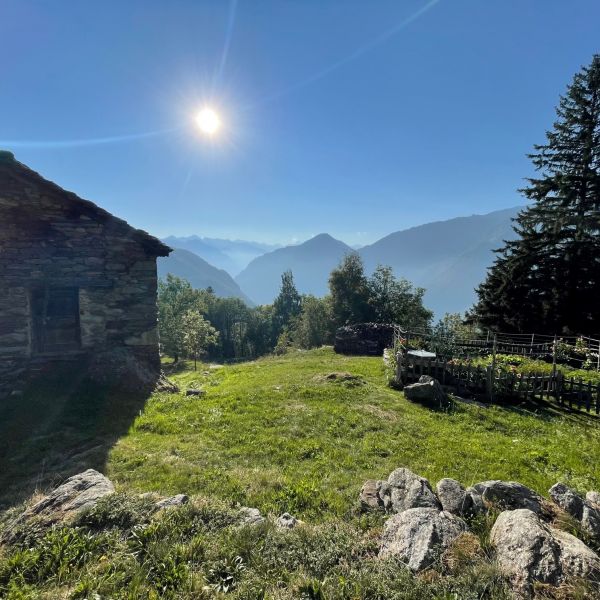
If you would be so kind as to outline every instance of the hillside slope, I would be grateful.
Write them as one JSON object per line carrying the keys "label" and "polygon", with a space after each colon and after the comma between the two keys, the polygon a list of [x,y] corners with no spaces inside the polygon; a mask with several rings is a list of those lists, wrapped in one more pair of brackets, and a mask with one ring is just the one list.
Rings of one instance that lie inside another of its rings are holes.
{"label": "hillside slope", "polygon": [[218,269],[194,253],[183,249],[175,249],[169,257],[159,258],[157,262],[158,276],[164,278],[169,273],[188,280],[194,288],[199,289],[212,288],[217,296],[224,297],[233,297],[240,298],[249,304],[253,303],[243,292],[238,285],[225,270]]}
{"label": "hillside slope", "polygon": [[327,234],[320,234],[299,245],[281,248],[256,258],[236,277],[236,281],[245,292],[257,302],[262,304],[272,302],[279,290],[282,273],[287,270],[292,270],[297,288],[301,293],[309,293],[321,296],[327,293],[327,284],[329,273],[340,261],[344,255],[354,251],[349,246]]}
{"label": "hillside slope", "polygon": [[[201,386],[207,392],[200,400],[186,397],[185,392],[144,394],[87,383],[68,365],[45,374],[22,395],[0,403],[0,539],[4,526],[12,527],[17,511],[1,512],[34,493],[39,494],[74,474],[95,467],[117,484],[117,490],[70,527],[45,530],[35,526],[13,547],[0,551],[0,597],[9,599],[102,598],[229,598],[233,600],[319,598],[392,598],[398,600],[438,600],[442,598],[480,598],[505,600],[511,596],[488,551],[455,554],[455,563],[440,561],[436,576],[416,577],[393,561],[371,560],[378,550],[384,514],[359,514],[356,500],[365,479],[385,479],[396,467],[406,467],[434,483],[443,477],[455,478],[466,485],[489,479],[516,480],[543,494],[558,480],[582,490],[599,489],[600,464],[592,459],[600,443],[600,429],[593,418],[558,412],[541,403],[533,410],[459,403],[450,413],[441,413],[406,400],[403,394],[387,386],[381,357],[343,357],[324,347],[217,368],[180,364],[172,377],[182,389]],[[257,508],[268,519],[259,526],[240,527],[240,506]],[[156,512],[155,500],[175,494],[189,494],[189,504]],[[280,529],[273,522],[286,511],[305,522],[295,529]],[[488,549],[491,520],[478,520],[472,530]],[[596,586],[588,595],[572,594],[567,597],[598,598]],[[347,372],[351,376],[332,380],[331,372]],[[572,532],[573,522],[563,521]]]}
{"label": "hillside slope", "polygon": [[365,263],[366,269],[370,271],[380,264],[391,266],[397,276],[405,277],[416,285],[426,288],[425,304],[440,317],[446,312],[461,312],[469,308],[475,300],[475,287],[485,278],[486,270],[494,260],[493,250],[502,245],[503,241],[515,238],[511,220],[520,209],[516,207],[481,215],[475,215],[427,224],[393,233],[358,251]]}

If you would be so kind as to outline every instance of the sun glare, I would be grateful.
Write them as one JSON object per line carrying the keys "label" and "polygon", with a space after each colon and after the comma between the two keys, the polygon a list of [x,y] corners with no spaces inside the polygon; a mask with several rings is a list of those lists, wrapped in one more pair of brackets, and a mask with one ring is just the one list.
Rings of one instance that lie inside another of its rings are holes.
{"label": "sun glare", "polygon": [[217,133],[221,126],[221,121],[219,116],[212,108],[204,108],[196,115],[196,122],[201,132],[207,135],[212,136]]}

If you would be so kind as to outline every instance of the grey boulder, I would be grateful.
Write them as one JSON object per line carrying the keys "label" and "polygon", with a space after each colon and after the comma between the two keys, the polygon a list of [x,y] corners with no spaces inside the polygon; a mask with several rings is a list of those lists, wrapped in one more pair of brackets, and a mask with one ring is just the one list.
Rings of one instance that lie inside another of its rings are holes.
{"label": "grey boulder", "polygon": [[261,514],[259,510],[255,508],[243,507],[238,511],[238,520],[241,525],[257,525],[265,522],[265,518]]}
{"label": "grey boulder", "polygon": [[466,530],[466,524],[458,517],[449,513],[433,508],[410,508],[401,513],[390,518],[385,524],[379,554],[380,558],[394,557],[405,563],[412,571],[420,571],[432,565],[440,555],[445,550]]}
{"label": "grey boulder", "polygon": [[438,381],[430,376],[422,375],[417,383],[404,386],[404,394],[407,399],[411,401],[423,404],[436,408],[443,408],[449,405],[449,400]]}
{"label": "grey boulder", "polygon": [[111,481],[99,472],[93,469],[89,469],[71,477],[17,517],[8,528],[4,537],[8,541],[14,538],[14,532],[22,526],[34,521],[44,526],[48,526],[57,523],[69,520],[79,513],[93,508],[101,498],[113,493],[115,489]]}
{"label": "grey boulder", "polygon": [[441,504],[444,511],[461,516],[473,516],[483,511],[484,509],[481,497],[473,488],[466,489],[456,480],[449,478],[444,478],[437,483],[436,488],[437,496]]}
{"label": "grey boulder", "polygon": [[364,511],[380,509],[384,508],[383,500],[380,496],[381,487],[384,482],[377,480],[366,480],[362,487],[359,496],[360,508]]}
{"label": "grey boulder", "polygon": [[189,502],[189,497],[184,494],[177,494],[177,495],[170,497],[161,500],[156,503],[156,507],[160,509],[181,506]]}
{"label": "grey boulder", "polygon": [[292,529],[296,527],[300,522],[294,517],[290,514],[286,512],[277,519],[275,523],[276,527],[283,529]]}
{"label": "grey boulder", "polygon": [[491,530],[490,541],[496,552],[496,560],[502,572],[508,577],[515,592],[521,597],[529,598],[533,595],[534,584],[539,583],[557,586],[574,579],[581,578],[590,579],[597,578],[600,573],[600,558],[580,540],[568,533],[552,528],[541,521],[533,511],[525,509],[501,512]]}
{"label": "grey boulder", "polygon": [[549,489],[549,493],[553,500],[556,504],[580,523],[584,531],[594,538],[600,539],[600,509],[594,504],[585,499],[574,490],[562,483],[557,483]]}
{"label": "grey boulder", "polygon": [[594,491],[588,491],[586,494],[586,500],[587,502],[595,507],[600,509],[600,492]]}
{"label": "grey boulder", "polygon": [[102,497],[114,493],[115,489],[111,481],[99,472],[93,469],[88,469],[82,473],[72,476],[42,499],[23,513],[22,517],[26,519],[33,516],[42,517],[50,521],[55,522],[62,520],[69,516],[94,507]]}
{"label": "grey boulder", "polygon": [[427,479],[419,476],[406,468],[398,468],[392,472],[388,478],[387,482],[382,483],[379,492],[385,508],[395,513],[399,513],[412,508],[418,508],[422,507],[440,510],[441,506]]}
{"label": "grey boulder", "polygon": [[534,491],[520,483],[511,481],[491,480],[475,484],[472,488],[475,492],[479,494],[485,503],[492,504],[500,508],[505,510],[528,509],[538,514],[542,512],[544,504],[544,499]]}

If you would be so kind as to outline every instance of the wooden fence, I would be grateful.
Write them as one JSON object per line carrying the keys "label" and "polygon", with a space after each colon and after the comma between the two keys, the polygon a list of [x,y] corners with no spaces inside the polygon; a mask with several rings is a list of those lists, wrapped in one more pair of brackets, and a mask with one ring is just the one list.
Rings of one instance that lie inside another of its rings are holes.
{"label": "wooden fence", "polygon": [[584,363],[600,372],[600,340],[585,336],[553,336],[542,334],[512,334],[488,332],[480,337],[471,336],[463,337],[452,335],[444,335],[426,330],[405,329],[397,324],[394,328],[394,347],[401,342],[406,347],[425,347],[434,352],[445,353],[449,344],[462,357],[474,357],[493,353],[519,355],[531,358],[566,363],[580,368]]}
{"label": "wooden fence", "polygon": [[582,381],[582,378],[567,378],[559,371],[550,374],[509,372],[496,370],[491,367],[476,366],[442,358],[434,360],[413,360],[403,353],[398,353],[396,378],[406,384],[416,382],[421,375],[431,375],[443,385],[455,387],[459,394],[467,392],[483,397],[489,401],[496,401],[520,399],[526,401],[531,400],[549,400],[570,408],[600,414],[600,385]]}

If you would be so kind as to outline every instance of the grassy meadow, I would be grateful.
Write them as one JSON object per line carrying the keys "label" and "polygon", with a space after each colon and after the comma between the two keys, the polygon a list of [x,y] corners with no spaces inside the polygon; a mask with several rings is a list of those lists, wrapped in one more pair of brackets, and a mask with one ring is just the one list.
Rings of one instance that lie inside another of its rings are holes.
{"label": "grassy meadow", "polygon": [[[558,479],[582,490],[600,488],[600,464],[597,460],[600,435],[596,420],[587,416],[565,415],[544,410],[492,407],[486,409],[458,402],[452,414],[439,413],[406,401],[402,394],[387,387],[381,359],[337,356],[331,349],[321,349],[219,368],[199,367],[198,371],[186,370],[171,377],[182,387],[203,387],[207,393],[203,398],[157,393],[108,455],[107,475],[124,487],[141,491],[198,493],[274,512],[288,511],[314,521],[342,515],[351,509],[365,478],[384,478],[397,466],[406,466],[435,482],[443,477],[453,477],[468,485],[486,479],[518,480],[544,494]],[[349,372],[354,378],[347,381],[325,378],[331,372]]]}
{"label": "grassy meadow", "polygon": [[[106,400],[107,391],[82,392],[77,388],[52,385],[20,401],[25,415],[10,415],[14,454],[2,474],[46,485],[54,473],[63,474],[92,465],[106,473],[123,491],[199,494],[275,512],[289,511],[302,518],[321,521],[350,511],[365,478],[384,478],[397,466],[405,466],[435,482],[443,477],[454,477],[466,485],[491,478],[517,480],[543,493],[559,479],[580,490],[600,488],[600,428],[595,417],[563,413],[540,406],[483,408],[458,402],[450,414],[433,411],[405,400],[402,393],[388,387],[381,358],[339,356],[328,348],[216,367],[185,363],[170,376],[181,388],[202,387],[207,395],[200,397],[158,393],[143,403],[115,395]],[[37,412],[45,402],[54,414],[38,429],[19,431],[18,424]],[[327,379],[328,373],[351,373],[350,380]],[[0,493],[12,492],[11,481],[4,481]]]}
{"label": "grassy meadow", "polygon": [[[490,522],[473,525],[484,550],[462,551],[416,579],[393,561],[375,561],[382,517],[359,514],[356,497],[365,478],[385,478],[395,467],[406,466],[435,483],[442,477],[454,477],[466,485],[490,478],[517,480],[544,494],[559,479],[582,491],[600,488],[600,430],[594,417],[565,413],[543,406],[487,407],[458,403],[451,412],[436,412],[407,401],[401,393],[388,387],[381,358],[345,357],[324,348],[231,365],[182,364],[169,375],[183,390],[177,394],[156,393],[146,400],[100,388],[87,389],[74,377],[68,386],[58,373],[3,410],[0,499],[8,510],[0,519],[0,528],[9,521],[24,493],[44,489],[68,475],[92,466],[104,472],[115,484],[118,492],[69,528],[57,527],[0,552],[0,597],[16,600],[35,598],[117,598],[130,599],[183,598],[434,599],[509,598],[509,593],[486,548]],[[258,507],[264,515],[278,516],[287,510],[307,525],[285,533],[267,523],[256,528],[234,526],[238,506]],[[138,492],[185,493],[193,497],[188,506],[155,514]],[[203,388],[206,395],[186,397],[183,391],[189,387]],[[576,597],[592,599],[594,591],[579,590]]]}

